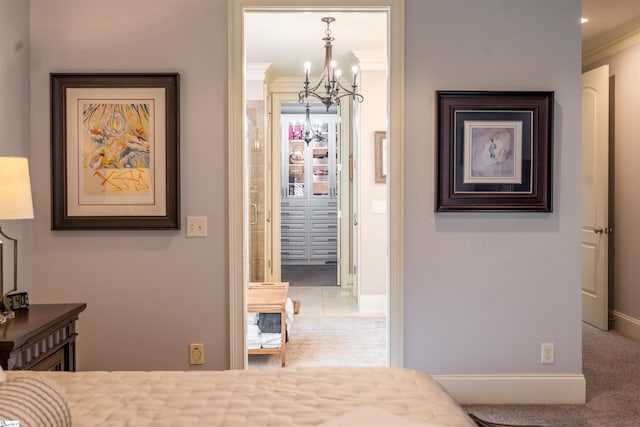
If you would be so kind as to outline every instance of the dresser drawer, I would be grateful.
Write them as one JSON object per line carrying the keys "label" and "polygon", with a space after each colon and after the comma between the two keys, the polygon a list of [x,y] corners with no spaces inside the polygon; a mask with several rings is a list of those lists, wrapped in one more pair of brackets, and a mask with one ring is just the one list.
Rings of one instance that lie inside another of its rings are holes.
{"label": "dresser drawer", "polygon": [[281,250],[281,258],[283,262],[288,261],[307,261],[307,256],[306,247],[300,247],[298,248],[289,248]]}
{"label": "dresser drawer", "polygon": [[307,208],[301,207],[297,207],[295,208],[281,209],[281,217],[283,223],[289,220],[302,220],[306,219],[306,214]]}
{"label": "dresser drawer", "polygon": [[337,259],[337,252],[336,248],[329,248],[313,247],[311,252],[311,259],[333,260]]}
{"label": "dresser drawer", "polygon": [[68,370],[65,364],[65,351],[63,347],[57,351],[49,356],[48,357],[32,367],[31,370],[40,371],[66,371]]}
{"label": "dresser drawer", "polygon": [[317,221],[312,223],[312,227],[311,231],[312,233],[319,232],[328,232],[337,233],[337,223],[334,221]]}
{"label": "dresser drawer", "polygon": [[337,244],[337,234],[324,234],[314,233],[311,237],[311,244],[315,246],[331,246],[335,248]]}
{"label": "dresser drawer", "polygon": [[306,222],[304,221],[292,221],[290,222],[283,222],[281,225],[281,231],[283,235],[285,235],[290,232],[305,232],[306,230]]}
{"label": "dresser drawer", "polygon": [[330,220],[335,222],[337,218],[338,214],[337,210],[334,208],[313,207],[308,209],[312,210],[311,211],[311,220]]}
{"label": "dresser drawer", "polygon": [[283,235],[281,239],[281,245],[283,250],[287,247],[302,245],[306,245],[307,241],[306,240],[306,234],[302,233],[287,233],[287,236]]}

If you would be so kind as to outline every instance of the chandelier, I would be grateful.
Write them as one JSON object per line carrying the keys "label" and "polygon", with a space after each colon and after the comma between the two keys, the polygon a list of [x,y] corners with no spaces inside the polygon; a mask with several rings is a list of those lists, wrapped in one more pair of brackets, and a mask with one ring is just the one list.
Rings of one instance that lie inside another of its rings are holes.
{"label": "chandelier", "polygon": [[315,140],[321,142],[325,141],[326,139],[322,134],[320,130],[319,125],[313,126],[311,121],[310,114],[310,106],[308,102],[305,107],[305,119],[303,123],[303,128],[297,131],[293,131],[293,139],[303,139],[308,146],[311,141]]}
{"label": "chandelier", "polygon": [[[324,17],[320,20],[326,23],[325,37],[322,39],[325,43],[325,60],[320,79],[315,85],[311,86],[309,81],[310,69],[311,67],[309,61],[304,64],[305,75],[304,88],[299,94],[299,103],[308,102],[308,98],[315,98],[324,104],[328,111],[332,104],[340,105],[340,99],[346,96],[351,96],[354,101],[363,102],[363,96],[357,92],[358,87],[357,83],[358,69],[357,65],[352,67],[353,77],[350,91],[340,83],[341,70],[337,68],[337,63],[332,57],[332,50],[334,38],[331,34],[330,24],[336,20],[332,17]],[[309,122],[309,110],[307,106],[306,115]]]}

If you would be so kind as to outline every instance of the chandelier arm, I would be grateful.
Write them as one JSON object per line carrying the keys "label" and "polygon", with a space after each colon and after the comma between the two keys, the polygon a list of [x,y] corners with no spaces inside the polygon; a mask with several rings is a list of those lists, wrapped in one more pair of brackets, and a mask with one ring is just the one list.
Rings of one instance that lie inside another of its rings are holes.
{"label": "chandelier arm", "polygon": [[[330,81],[331,80],[327,77],[327,73],[325,72],[323,72],[318,82],[312,87],[308,89],[311,92],[315,92],[321,86],[322,86],[325,81],[326,78],[329,83]],[[325,88],[327,87],[326,83],[325,85],[324,84]]]}
{"label": "chandelier arm", "polygon": [[337,83],[339,88],[348,94],[353,95],[357,94],[356,89],[357,91],[357,86],[351,86],[352,89],[351,90],[344,86],[338,81]]}
{"label": "chandelier arm", "polygon": [[300,96],[300,94],[304,93],[304,91],[303,91],[299,93],[299,103],[305,103],[304,98],[311,98],[309,97],[315,98],[322,102],[323,102],[323,98],[319,95],[314,92],[309,92],[305,95],[307,96]]}
{"label": "chandelier arm", "polygon": [[350,93],[345,93],[335,98],[336,103],[339,103],[339,100],[344,97],[349,96],[353,97],[353,99],[357,102],[362,103],[364,100],[364,96],[358,93],[348,92]]}

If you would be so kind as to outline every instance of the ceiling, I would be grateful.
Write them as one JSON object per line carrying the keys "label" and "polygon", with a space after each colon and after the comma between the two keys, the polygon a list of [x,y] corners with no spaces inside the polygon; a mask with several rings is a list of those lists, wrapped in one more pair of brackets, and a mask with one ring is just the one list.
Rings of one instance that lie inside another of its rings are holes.
{"label": "ceiling", "polygon": [[333,38],[333,57],[338,63],[338,68],[342,68],[344,74],[348,79],[351,73],[348,65],[352,51],[375,51],[385,55],[387,42],[386,13],[379,12],[247,12],[245,16],[245,30],[246,54],[248,63],[272,63],[271,71],[277,76],[304,75],[304,63],[308,60],[311,64],[311,74],[319,74],[324,63],[324,35],[327,25],[320,18],[330,16],[336,19],[330,26]]}
{"label": "ceiling", "polygon": [[582,25],[582,40],[583,44],[592,42],[619,28],[637,22],[640,26],[640,0],[582,0],[582,16],[588,18],[590,21]]}
{"label": "ceiling", "polygon": [[[330,25],[334,39],[333,56],[342,66],[345,77],[351,73],[347,66],[353,51],[379,52],[382,56],[386,51],[387,35],[386,14],[381,12],[247,12],[245,16],[245,34],[247,62],[271,64],[271,71],[277,76],[303,76],[303,64],[307,61],[311,62],[311,74],[318,74],[324,61],[324,44],[322,40],[327,25],[320,19],[325,16],[332,16],[337,20]],[[636,24],[640,29],[640,0],[582,0],[582,16],[589,18],[589,22],[582,25],[582,44],[595,42],[619,28]]]}

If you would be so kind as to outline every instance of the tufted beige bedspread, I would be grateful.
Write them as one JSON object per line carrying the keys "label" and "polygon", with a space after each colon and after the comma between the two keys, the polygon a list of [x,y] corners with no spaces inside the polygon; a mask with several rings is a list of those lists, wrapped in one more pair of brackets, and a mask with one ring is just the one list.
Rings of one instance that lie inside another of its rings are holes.
{"label": "tufted beige bedspread", "polygon": [[347,426],[356,424],[371,427],[382,425],[413,426],[471,427],[475,426],[462,409],[435,380],[424,374],[401,368],[295,368],[227,371],[184,371],[48,372],[6,372],[7,377],[41,375],[56,381],[66,393],[74,427],[107,426],[111,427],[124,426],[138,427],[151,426]]}

